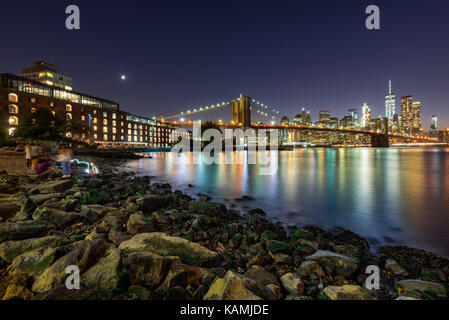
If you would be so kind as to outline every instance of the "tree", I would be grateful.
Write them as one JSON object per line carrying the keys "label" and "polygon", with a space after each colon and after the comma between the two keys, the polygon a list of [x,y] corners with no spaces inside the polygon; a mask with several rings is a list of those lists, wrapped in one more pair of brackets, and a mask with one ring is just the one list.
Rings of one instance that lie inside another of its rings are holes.
{"label": "tree", "polygon": [[88,126],[78,122],[71,120],[67,120],[65,124],[64,132],[66,133],[70,133],[70,135],[73,139],[80,140],[84,138],[82,137],[89,137],[91,132],[91,128]]}
{"label": "tree", "polygon": [[47,109],[43,108],[37,108],[35,112],[23,118],[14,132],[14,137],[25,139],[50,140],[54,141],[61,139],[65,135],[66,121],[53,115],[51,111]]}

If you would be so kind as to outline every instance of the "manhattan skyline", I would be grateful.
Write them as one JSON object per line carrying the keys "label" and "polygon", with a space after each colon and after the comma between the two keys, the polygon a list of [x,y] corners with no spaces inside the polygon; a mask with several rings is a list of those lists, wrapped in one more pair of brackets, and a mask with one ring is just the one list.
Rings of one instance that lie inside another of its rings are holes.
{"label": "manhattan skyline", "polygon": [[[396,113],[400,113],[400,97],[410,95],[422,103],[422,124],[425,131],[429,131],[432,114],[438,114],[439,129],[449,127],[448,101],[449,69],[447,62],[449,47],[447,41],[440,41],[449,31],[444,14],[449,6],[445,2],[434,0],[425,3],[421,1],[375,1],[381,12],[381,30],[366,30],[364,24],[367,1],[297,3],[285,1],[277,4],[261,2],[256,6],[251,2],[210,3],[195,1],[187,4],[155,2],[147,3],[131,1],[126,4],[111,4],[100,0],[93,4],[86,1],[78,1],[81,12],[81,30],[71,31],[64,28],[66,1],[37,3],[25,1],[26,6],[8,3],[1,14],[0,31],[8,46],[16,49],[3,52],[0,66],[1,72],[20,73],[21,68],[36,60],[45,59],[58,65],[62,74],[72,75],[74,90],[87,92],[119,102],[122,107],[135,113],[150,117],[164,110],[166,115],[175,114],[192,106],[208,105],[244,94],[264,102],[291,118],[299,113],[302,107],[310,110],[314,121],[318,119],[319,110],[326,109],[340,119],[351,109],[356,108],[360,111],[363,103],[369,103],[373,117],[385,114],[385,96],[388,90],[388,80],[392,78],[393,92],[396,96]],[[24,22],[10,29],[11,18],[7,15],[20,11]],[[35,32],[31,25],[39,25]]]}

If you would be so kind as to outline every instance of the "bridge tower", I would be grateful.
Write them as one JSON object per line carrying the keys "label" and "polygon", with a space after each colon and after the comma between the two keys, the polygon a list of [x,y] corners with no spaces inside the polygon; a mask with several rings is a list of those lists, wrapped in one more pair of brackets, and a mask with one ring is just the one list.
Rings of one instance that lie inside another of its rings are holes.
{"label": "bridge tower", "polygon": [[389,146],[389,136],[388,127],[389,121],[387,117],[382,119],[382,124],[381,128],[384,130],[384,134],[372,134],[371,137],[371,143],[372,147],[384,148],[388,148]]}
{"label": "bridge tower", "polygon": [[251,125],[251,117],[250,104],[251,100],[250,97],[242,96],[240,98],[234,101],[232,101],[232,121],[235,123],[241,123],[243,128],[249,128]]}

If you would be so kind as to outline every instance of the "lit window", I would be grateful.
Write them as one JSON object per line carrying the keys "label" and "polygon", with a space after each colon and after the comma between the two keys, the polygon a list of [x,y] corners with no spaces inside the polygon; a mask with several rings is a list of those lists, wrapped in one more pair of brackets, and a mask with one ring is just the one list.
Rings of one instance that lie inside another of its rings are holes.
{"label": "lit window", "polygon": [[54,118],[56,115],[55,111],[51,111],[51,112]]}
{"label": "lit window", "polygon": [[108,120],[106,119],[103,120],[103,125],[107,125],[108,124]]}
{"label": "lit window", "polygon": [[93,124],[94,122],[96,124],[98,120],[96,119],[98,118],[94,118],[93,120]]}
{"label": "lit window", "polygon": [[116,131],[116,128],[114,127],[113,126],[112,131],[115,135]]}
{"label": "lit window", "polygon": [[116,120],[112,121],[112,125],[115,126],[116,126],[116,121],[114,121]]}
{"label": "lit window", "polygon": [[85,121],[85,116],[83,114],[81,117],[81,121]]}
{"label": "lit window", "polygon": [[103,140],[107,141],[108,140],[108,136],[109,135],[105,134],[104,133]]}
{"label": "lit window", "polygon": [[94,134],[94,139],[97,139],[98,135],[97,137],[97,134]]}
{"label": "lit window", "polygon": [[103,112],[103,117],[106,118],[107,118],[108,115],[107,112]]}
{"label": "lit window", "polygon": [[130,130],[132,127],[132,126],[129,122],[128,127]]}
{"label": "lit window", "polygon": [[17,103],[18,102],[18,98],[17,94],[11,93],[8,96],[8,100],[9,102],[13,102]]}
{"label": "lit window", "polygon": [[17,117],[13,116],[12,116],[10,117],[9,118],[9,123],[10,125],[14,125],[17,126],[19,122]]}
{"label": "lit window", "polygon": [[132,137],[130,136],[128,136],[128,142],[131,142],[132,141]]}
{"label": "lit window", "polygon": [[18,114],[18,107],[15,105],[10,105],[9,108],[9,113]]}
{"label": "lit window", "polygon": [[113,135],[112,140],[115,141],[116,141],[116,137],[117,136]]}
{"label": "lit window", "polygon": [[129,129],[128,132],[129,135],[132,134],[132,130]]}
{"label": "lit window", "polygon": [[114,112],[112,115],[112,119],[116,119],[116,114]]}
{"label": "lit window", "polygon": [[9,128],[8,132],[9,136],[12,136],[14,134],[15,128]]}
{"label": "lit window", "polygon": [[124,136],[121,136],[120,139],[123,140],[124,140]]}
{"label": "lit window", "polygon": [[106,126],[103,127],[103,132],[106,133],[108,132],[108,127]]}
{"label": "lit window", "polygon": [[36,108],[31,108],[31,112],[34,113],[36,112]]}
{"label": "lit window", "polygon": [[94,131],[97,131],[97,126],[92,127],[94,128]]}
{"label": "lit window", "polygon": [[71,113],[67,113],[66,115],[66,119],[68,120],[72,120],[72,114]]}
{"label": "lit window", "polygon": [[66,111],[68,112],[72,112],[72,106],[68,104],[67,106],[66,104]]}

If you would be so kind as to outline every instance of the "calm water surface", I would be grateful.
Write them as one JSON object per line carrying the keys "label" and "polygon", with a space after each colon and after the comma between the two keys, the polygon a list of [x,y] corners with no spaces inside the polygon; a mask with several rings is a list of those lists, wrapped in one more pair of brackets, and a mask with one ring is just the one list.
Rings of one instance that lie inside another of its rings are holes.
{"label": "calm water surface", "polygon": [[[302,149],[272,153],[271,160],[279,162],[276,175],[262,176],[257,165],[193,164],[192,154],[154,153],[152,159],[134,160],[127,163],[126,167],[140,175],[154,176],[153,182],[168,182],[176,189],[180,189],[194,196],[200,193],[208,194],[214,201],[221,202],[245,212],[251,208],[263,208],[271,218],[287,225],[317,224],[326,228],[339,227],[347,228],[369,239],[372,244],[403,244],[431,251],[449,257],[449,148],[401,148],[379,149],[367,148],[345,149]],[[245,195],[253,197],[252,201],[235,201]],[[245,157],[247,153],[235,153],[235,157]]]}

